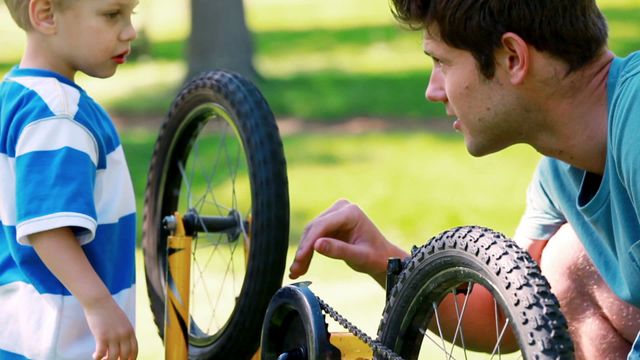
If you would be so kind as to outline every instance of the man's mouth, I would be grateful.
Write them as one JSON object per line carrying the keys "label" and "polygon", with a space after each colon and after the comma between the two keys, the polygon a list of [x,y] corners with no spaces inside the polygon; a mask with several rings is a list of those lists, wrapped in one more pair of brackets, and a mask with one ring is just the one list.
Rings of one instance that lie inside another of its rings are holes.
{"label": "man's mouth", "polygon": [[453,129],[458,132],[461,132],[461,123],[459,119],[456,119],[453,123]]}

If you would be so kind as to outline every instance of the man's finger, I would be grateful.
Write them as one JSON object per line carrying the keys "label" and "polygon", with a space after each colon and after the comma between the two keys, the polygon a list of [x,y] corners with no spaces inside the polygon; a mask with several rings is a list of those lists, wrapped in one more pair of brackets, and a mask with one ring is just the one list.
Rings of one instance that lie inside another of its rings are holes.
{"label": "man's finger", "polygon": [[315,250],[319,253],[328,257],[336,259],[343,260],[348,263],[358,264],[364,261],[366,257],[365,250],[357,246],[332,238],[320,238],[316,243]]}
{"label": "man's finger", "polygon": [[325,232],[329,230],[324,227],[325,223],[324,218],[332,216],[336,212],[351,204],[346,200],[339,200],[333,204],[333,205],[323,212],[305,227],[297,251],[296,256],[306,257],[313,247],[313,242],[317,236],[318,237],[320,232]]}
{"label": "man's finger", "polygon": [[[357,221],[353,216],[353,211],[347,211],[352,204],[342,204],[342,206],[320,218],[316,218],[307,228],[296,253],[293,264],[291,265],[289,277],[294,279],[302,275],[307,272],[310,263],[313,256],[315,243],[317,239],[334,233],[340,230],[349,229],[353,227],[353,223]],[[349,241],[349,239],[339,239],[345,241]]]}
{"label": "man's finger", "polygon": [[327,215],[343,208],[351,204],[352,203],[347,200],[343,199],[341,199],[337,201],[331,206],[316,217],[317,220],[317,218],[321,218]]}

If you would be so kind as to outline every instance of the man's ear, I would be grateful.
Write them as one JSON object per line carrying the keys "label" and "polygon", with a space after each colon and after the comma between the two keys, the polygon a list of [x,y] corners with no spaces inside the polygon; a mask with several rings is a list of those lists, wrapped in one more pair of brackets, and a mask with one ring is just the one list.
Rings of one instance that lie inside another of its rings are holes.
{"label": "man's ear", "polygon": [[29,9],[29,14],[31,23],[34,30],[44,34],[55,34],[57,30],[55,21],[53,4],[51,0],[30,0]]}
{"label": "man's ear", "polygon": [[514,33],[510,32],[507,32],[502,35],[501,41],[502,45],[502,49],[499,49],[496,55],[498,65],[503,67],[508,74],[509,79],[512,84],[520,84],[525,78],[530,69],[531,55],[529,46],[521,37]]}

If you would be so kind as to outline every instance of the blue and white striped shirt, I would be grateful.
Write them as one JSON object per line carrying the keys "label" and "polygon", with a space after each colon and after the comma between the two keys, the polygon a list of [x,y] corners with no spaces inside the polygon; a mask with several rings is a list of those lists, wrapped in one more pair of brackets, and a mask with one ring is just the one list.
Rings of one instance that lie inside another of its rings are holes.
{"label": "blue and white striped shirt", "polygon": [[75,83],[53,72],[36,69],[21,69],[16,67],[7,74],[0,86],[0,317],[0,359],[11,354],[34,359],[89,359],[95,348],[95,342],[87,324],[80,304],[46,267],[29,244],[28,235],[42,231],[68,226],[73,230],[90,262],[115,299],[133,323],[135,306],[135,202],[131,180],[120,141],[114,126],[106,112]]}

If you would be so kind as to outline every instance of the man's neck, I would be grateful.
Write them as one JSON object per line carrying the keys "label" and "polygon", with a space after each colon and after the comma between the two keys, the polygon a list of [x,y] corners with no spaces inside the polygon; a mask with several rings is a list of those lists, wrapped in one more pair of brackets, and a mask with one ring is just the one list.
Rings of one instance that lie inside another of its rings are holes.
{"label": "man's neck", "polygon": [[607,51],[586,67],[564,77],[556,78],[556,83],[543,99],[545,112],[544,118],[541,122],[541,130],[530,142],[533,147],[544,155],[556,158],[577,167],[593,173],[600,174],[604,172],[606,157],[608,113],[607,104],[607,84],[610,66],[614,57],[612,53]]}

